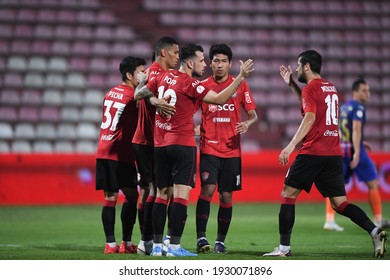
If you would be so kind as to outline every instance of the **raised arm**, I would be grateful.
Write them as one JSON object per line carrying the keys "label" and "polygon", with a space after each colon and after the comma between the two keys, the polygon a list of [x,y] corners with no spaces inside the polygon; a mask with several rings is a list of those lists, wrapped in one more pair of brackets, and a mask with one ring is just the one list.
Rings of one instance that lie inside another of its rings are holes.
{"label": "raised arm", "polygon": [[287,66],[281,65],[279,69],[280,70],[280,74],[284,81],[291,89],[296,95],[298,97],[299,103],[301,100],[301,95],[302,95],[300,87],[297,85],[292,76],[293,71],[292,70],[291,66],[285,67]]}
{"label": "raised arm", "polygon": [[138,84],[135,90],[134,99],[139,100],[149,97],[153,95],[153,91],[152,93],[146,86],[146,83],[148,79],[148,73],[146,72],[147,73],[140,72],[137,77],[138,81]]}
{"label": "raised arm", "polygon": [[254,67],[253,61],[252,59],[248,59],[244,64],[240,59],[241,66],[240,67],[240,73],[235,79],[232,84],[231,84],[219,93],[216,92],[212,90],[209,91],[204,98],[203,101],[207,103],[217,104],[221,105],[226,103],[232,95],[233,95],[240,85],[245,78],[248,77],[251,72],[254,71]]}

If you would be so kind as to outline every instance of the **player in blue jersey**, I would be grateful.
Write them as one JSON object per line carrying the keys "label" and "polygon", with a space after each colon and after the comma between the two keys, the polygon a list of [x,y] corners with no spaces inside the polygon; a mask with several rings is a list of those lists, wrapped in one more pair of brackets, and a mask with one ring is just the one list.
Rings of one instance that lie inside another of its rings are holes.
{"label": "player in blue jersey", "polygon": [[[359,181],[365,182],[368,187],[368,198],[373,215],[375,224],[380,228],[390,228],[390,222],[382,218],[382,207],[381,196],[379,190],[377,173],[374,164],[368,155],[366,149],[366,145],[364,139],[364,127],[366,120],[366,111],[365,104],[368,100],[370,96],[370,91],[368,83],[363,79],[358,79],[352,84],[353,98],[341,106],[340,111],[340,141],[343,152],[344,170],[344,179],[347,184],[350,180],[352,175],[355,174]],[[324,225],[324,230],[329,230],[342,231],[343,229],[334,220],[335,211],[331,209],[329,201],[327,201],[326,214],[326,221]]]}

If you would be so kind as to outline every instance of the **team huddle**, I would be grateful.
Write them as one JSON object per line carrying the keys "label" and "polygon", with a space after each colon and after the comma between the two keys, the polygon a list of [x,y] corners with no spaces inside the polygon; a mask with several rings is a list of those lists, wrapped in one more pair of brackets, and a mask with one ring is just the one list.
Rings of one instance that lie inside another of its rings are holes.
{"label": "team huddle", "polygon": [[[104,191],[104,203],[102,211],[102,220],[106,241],[104,253],[135,253],[154,256],[198,256],[180,246],[187,217],[187,206],[191,189],[195,187],[197,164],[197,147],[194,135],[199,135],[200,161],[199,165],[201,188],[196,207],[197,253],[206,253],[212,249],[206,235],[206,231],[210,209],[210,202],[217,189],[219,195],[218,228],[213,249],[214,253],[227,253],[225,241],[232,217],[233,192],[241,190],[241,150],[240,135],[247,132],[248,128],[258,120],[255,103],[246,79],[255,68],[252,59],[240,63],[240,73],[235,77],[229,74],[233,57],[232,50],[225,44],[215,44],[210,47],[209,56],[212,75],[204,80],[198,80],[204,73],[206,64],[202,46],[195,44],[185,44],[181,48],[175,39],[162,36],[155,46],[152,65],[145,70],[145,59],[129,56],[122,60],[119,68],[123,82],[109,91],[103,100],[103,114],[96,159],[96,189]],[[297,72],[299,81],[308,85],[301,90],[292,78],[291,67],[280,66],[280,75],[297,95],[301,104],[302,122],[292,140],[280,154],[279,161],[282,165],[288,164],[290,155],[298,143],[303,142],[299,154],[290,168],[282,194],[279,221],[280,245],[266,256],[291,256],[290,241],[295,212],[295,200],[302,189],[309,192],[313,181],[324,197],[329,197],[333,209],[350,219],[370,234],[373,240],[375,257],[383,257],[385,253],[387,234],[380,226],[376,226],[359,207],[347,201],[345,193],[343,163],[338,133],[325,133],[325,131],[338,131],[338,93],[332,84],[320,77],[322,58],[316,51],[306,51],[299,55]],[[120,189],[125,197],[121,210],[122,240],[119,246],[115,238],[115,209]],[[142,238],[137,247],[131,240],[137,213]],[[196,125],[192,115],[201,110],[201,123]],[[247,113],[247,120],[241,120],[241,108]],[[179,61],[179,70],[174,69]],[[164,236],[166,222],[167,228]]]}

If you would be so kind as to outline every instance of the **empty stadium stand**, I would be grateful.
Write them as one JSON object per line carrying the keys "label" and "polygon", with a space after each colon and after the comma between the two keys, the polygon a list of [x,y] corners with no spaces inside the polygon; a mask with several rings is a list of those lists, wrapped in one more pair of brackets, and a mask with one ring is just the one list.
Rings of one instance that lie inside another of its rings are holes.
{"label": "empty stadium stand", "polygon": [[351,97],[351,81],[360,76],[364,76],[371,86],[371,100],[368,105],[366,136],[374,151],[390,151],[389,123],[390,117],[390,78],[390,2],[377,0],[369,1],[348,0],[344,1],[319,1],[299,0],[295,1],[213,0],[120,0],[116,1],[100,0],[0,0],[0,153],[51,153],[55,152],[74,153],[95,153],[100,122],[102,98],[109,88],[121,82],[118,67],[120,60],[127,55],[143,56],[150,64],[154,43],[162,35],[175,36],[181,43],[194,42],[201,43],[207,52],[212,43],[225,42],[232,46],[234,54],[233,73],[238,74],[239,59],[254,58],[256,70],[248,80],[258,107],[259,122],[244,136],[243,150],[256,151],[263,149],[280,149],[290,138],[296,130],[301,118],[296,98],[285,85],[279,75],[278,68],[280,64],[289,64],[295,68],[297,56],[303,49],[314,48],[323,54],[324,62],[322,75],[334,83],[344,100]]}

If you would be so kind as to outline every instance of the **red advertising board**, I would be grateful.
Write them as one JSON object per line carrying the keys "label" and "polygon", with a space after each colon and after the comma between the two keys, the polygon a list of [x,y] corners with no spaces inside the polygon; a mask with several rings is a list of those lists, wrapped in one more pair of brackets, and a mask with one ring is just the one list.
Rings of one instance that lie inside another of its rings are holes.
{"label": "red advertising board", "polygon": [[[30,205],[83,204],[97,204],[103,201],[103,193],[95,191],[95,160],[94,155],[18,155],[10,154],[8,155],[0,155],[0,205]],[[233,197],[234,202],[278,202],[283,185],[284,178],[288,168],[280,166],[277,162],[279,151],[263,151],[265,152],[243,154],[243,169],[242,180],[243,190],[235,193]],[[371,155],[378,169],[380,188],[383,201],[390,201],[390,154],[379,153]],[[364,184],[354,179],[346,186],[348,193],[348,199],[358,201],[367,201],[367,188]],[[302,193],[298,200],[302,201],[320,201],[324,200],[314,187],[309,195]],[[190,197],[190,202],[195,202],[200,191],[199,178],[197,184]],[[216,194],[213,201],[217,201]]]}

